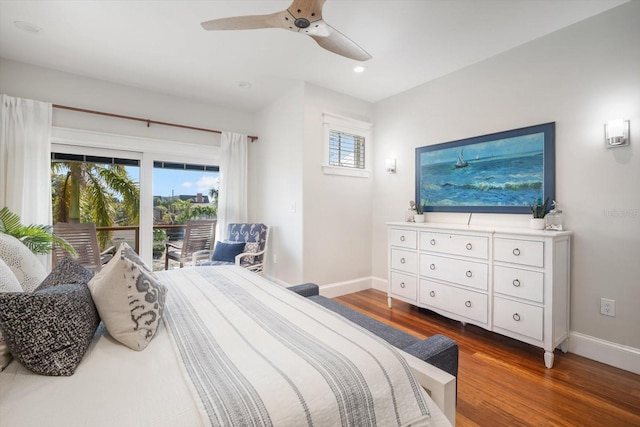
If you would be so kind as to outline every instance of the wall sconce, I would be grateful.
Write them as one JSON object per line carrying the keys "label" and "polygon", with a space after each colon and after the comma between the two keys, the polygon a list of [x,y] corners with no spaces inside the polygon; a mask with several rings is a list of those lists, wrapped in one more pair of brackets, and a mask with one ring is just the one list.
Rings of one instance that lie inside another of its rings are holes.
{"label": "wall sconce", "polygon": [[630,145],[629,132],[630,134],[630,122],[627,120],[618,119],[616,120],[610,120],[605,126],[605,140],[608,148],[621,147]]}
{"label": "wall sconce", "polygon": [[396,159],[390,158],[389,158],[385,160],[385,171],[388,173],[392,173],[390,174],[396,173]]}

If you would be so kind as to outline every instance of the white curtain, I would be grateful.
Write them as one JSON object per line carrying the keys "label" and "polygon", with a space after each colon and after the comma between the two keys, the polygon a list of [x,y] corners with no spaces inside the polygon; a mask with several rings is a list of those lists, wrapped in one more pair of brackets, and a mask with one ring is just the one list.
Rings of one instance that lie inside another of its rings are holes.
{"label": "white curtain", "polygon": [[247,222],[247,140],[247,135],[223,132],[221,140],[220,173],[220,180],[216,239],[221,241],[227,239],[227,224],[237,222]]}
{"label": "white curtain", "polygon": [[51,197],[51,147],[52,107],[50,103],[12,97],[2,94],[1,98],[0,115],[0,208],[7,207],[13,212],[21,216],[23,224],[43,224],[47,225],[52,223]]}

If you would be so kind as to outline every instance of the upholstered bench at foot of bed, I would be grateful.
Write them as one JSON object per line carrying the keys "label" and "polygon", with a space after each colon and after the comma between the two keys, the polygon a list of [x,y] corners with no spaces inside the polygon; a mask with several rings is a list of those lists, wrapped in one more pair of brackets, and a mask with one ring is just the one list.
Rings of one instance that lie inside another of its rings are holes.
{"label": "upholstered bench at foot of bed", "polygon": [[349,308],[333,300],[319,295],[318,285],[311,283],[305,283],[287,288],[339,314],[373,333],[396,347],[412,355],[457,377],[458,365],[458,347],[455,341],[442,335],[435,335],[426,339],[422,340]]}

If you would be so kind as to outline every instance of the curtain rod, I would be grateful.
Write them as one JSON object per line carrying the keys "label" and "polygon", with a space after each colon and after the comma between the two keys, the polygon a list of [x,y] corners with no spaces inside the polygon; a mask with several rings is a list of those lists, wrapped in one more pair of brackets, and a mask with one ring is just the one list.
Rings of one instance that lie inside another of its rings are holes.
{"label": "curtain rod", "polygon": [[[222,134],[222,131],[218,130],[196,127],[172,123],[164,122],[117,114],[109,113],[86,109],[55,104],[51,106],[55,108],[79,112],[99,115],[116,118],[138,121],[146,123],[148,128],[152,124],[160,125],[193,130],[213,133]],[[256,136],[247,136],[251,143],[259,138]]]}

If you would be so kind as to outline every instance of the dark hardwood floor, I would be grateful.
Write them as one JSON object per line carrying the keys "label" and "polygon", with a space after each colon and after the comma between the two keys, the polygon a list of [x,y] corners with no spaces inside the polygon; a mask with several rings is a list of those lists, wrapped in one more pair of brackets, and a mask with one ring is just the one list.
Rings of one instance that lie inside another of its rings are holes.
{"label": "dark hardwood floor", "polygon": [[423,338],[436,334],[443,334],[457,341],[460,353],[458,383],[457,426],[640,426],[640,376],[577,355],[556,350],[554,367],[546,370],[543,360],[543,350],[468,324],[464,326],[458,322],[396,300],[391,311],[387,306],[386,293],[371,289],[335,298],[341,303],[413,335]]}

